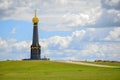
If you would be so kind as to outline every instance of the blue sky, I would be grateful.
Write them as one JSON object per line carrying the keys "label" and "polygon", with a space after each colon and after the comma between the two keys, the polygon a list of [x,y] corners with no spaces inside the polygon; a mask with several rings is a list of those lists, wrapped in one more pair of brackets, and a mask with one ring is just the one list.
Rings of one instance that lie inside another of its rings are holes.
{"label": "blue sky", "polygon": [[30,46],[32,43],[32,32],[33,26],[32,19],[34,16],[34,9],[37,9],[37,15],[40,20],[39,23],[39,42],[42,47],[42,57],[46,56],[52,59],[53,60],[90,60],[92,61],[97,59],[106,60],[115,60],[120,61],[120,0],[22,0],[0,0],[0,60],[8,60],[6,59],[14,60],[18,60],[31,57],[30,56]]}

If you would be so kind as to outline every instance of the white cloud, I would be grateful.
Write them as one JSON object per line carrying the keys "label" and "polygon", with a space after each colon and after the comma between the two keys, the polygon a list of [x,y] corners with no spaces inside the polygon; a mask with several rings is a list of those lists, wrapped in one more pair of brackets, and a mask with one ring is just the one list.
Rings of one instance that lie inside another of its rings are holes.
{"label": "white cloud", "polygon": [[109,34],[105,39],[105,40],[112,41],[120,41],[120,28],[114,28],[113,30],[109,32]]}
{"label": "white cloud", "polygon": [[[31,21],[32,18],[34,14],[33,13],[33,12],[36,7],[38,11],[37,14],[40,19],[40,23],[42,27],[40,27],[40,30],[53,31],[65,31],[70,30],[79,29],[82,27],[101,27],[112,26],[112,27],[120,25],[119,21],[120,21],[120,10],[115,8],[119,8],[120,0],[102,0],[100,3],[100,0],[91,0],[93,1],[87,0],[38,0],[34,1],[30,0],[31,1],[25,0],[24,1],[18,0],[10,0],[12,1],[6,0],[0,0],[0,10],[1,14],[0,16],[1,20],[18,20],[27,21]],[[110,7],[111,5],[113,8],[106,9],[106,6]],[[118,6],[115,7],[115,5],[116,5]]]}
{"label": "white cloud", "polygon": [[[120,11],[114,10],[108,10],[107,12],[110,18],[110,20],[114,19],[113,20],[113,23],[118,23],[120,19]],[[110,17],[110,16],[111,16],[112,17]]]}
{"label": "white cloud", "polygon": [[[17,48],[15,49],[19,51],[26,49],[27,49],[28,49],[30,45],[30,42],[24,41],[20,42],[17,42],[13,44],[13,47]],[[27,51],[28,51],[29,50],[27,50]]]}
{"label": "white cloud", "polygon": [[94,26],[97,27],[95,26],[100,27],[113,27],[118,26],[116,27],[120,26],[119,19],[120,21],[120,11],[119,10],[109,9],[108,10],[104,9],[103,8],[101,16],[97,19]]}
{"label": "white cloud", "polygon": [[[72,32],[71,35],[62,37],[63,36],[53,36],[47,39],[42,39],[40,40],[40,44],[42,48],[42,56],[46,56],[51,58],[54,59],[66,59],[83,60],[93,60],[98,59],[115,60],[120,60],[119,58],[120,46],[119,42],[103,42],[102,43],[101,38],[105,38],[105,36],[97,36],[100,34],[106,32],[110,33],[110,35],[113,35],[111,38],[113,39],[116,39],[118,38],[118,34],[119,30],[118,28],[114,29],[115,28],[111,29],[108,28],[108,31],[104,29],[89,28],[87,29],[83,29],[75,31]],[[14,39],[5,40],[1,39],[0,40],[0,59],[18,59],[29,58],[30,56],[30,48],[31,42],[29,41],[24,41],[18,42]],[[96,42],[94,42],[94,38],[95,40],[97,37],[98,41]],[[93,39],[90,39],[90,37],[93,37]],[[113,36],[117,36],[114,38]],[[86,35],[89,34],[91,35]],[[113,56],[115,57],[112,57]]]}
{"label": "white cloud", "polygon": [[82,13],[81,12],[79,13],[74,13],[76,14],[71,13],[73,14],[69,13],[63,16],[64,22],[62,23],[67,24],[68,28],[70,25],[71,27],[78,26],[85,26],[93,24],[95,24],[96,19],[99,18],[100,14],[101,16],[101,12],[100,8],[93,8],[91,9],[86,11]]}
{"label": "white cloud", "polygon": [[61,49],[64,49],[68,47],[71,40],[71,37],[67,36],[69,37],[65,37],[55,36],[53,37],[52,37],[48,39],[42,41],[41,43],[44,49],[45,48],[51,46],[53,50],[55,48]]}
{"label": "white cloud", "polygon": [[49,48],[54,50],[55,49],[59,49],[57,50],[61,49],[65,49],[69,47],[71,42],[75,42],[73,41],[78,42],[79,42],[83,39],[86,32],[85,30],[82,30],[73,32],[72,33],[70,36],[60,37],[62,36],[54,36],[47,39],[44,39],[40,41],[40,43],[44,49]]}
{"label": "white cloud", "polygon": [[[98,8],[92,8],[88,10],[82,12],[78,11],[77,13],[75,12],[67,12],[60,14],[56,14],[52,13],[55,15],[48,14],[50,15],[46,15],[46,18],[43,14],[41,17],[43,21],[44,20],[46,22],[45,26],[44,23],[42,28],[41,26],[41,30],[54,31],[54,30],[65,31],[71,30],[83,27],[87,27],[85,26],[89,27],[89,25],[94,25],[97,19],[101,16],[101,12],[102,12],[100,7],[96,7]],[[46,26],[50,24],[51,24],[50,26]]]}
{"label": "white cloud", "polygon": [[86,49],[87,49],[89,53],[94,53],[98,52],[99,48],[97,44],[89,44],[91,45],[87,45],[83,48]]}
{"label": "white cloud", "polygon": [[115,6],[115,5],[119,4],[120,0],[105,0],[105,3],[111,6]]}
{"label": "white cloud", "polygon": [[76,31],[72,33],[72,37],[79,37],[79,38],[84,36],[86,32],[85,30],[79,30],[81,31]]}
{"label": "white cloud", "polygon": [[0,59],[3,59],[1,60],[6,59],[21,59],[28,58],[29,53],[28,55],[29,52],[30,44],[29,40],[28,42],[26,41],[17,42],[15,39],[4,40],[0,38]]}
{"label": "white cloud", "polygon": [[[46,46],[44,50],[43,48],[43,54],[49,55],[51,58],[56,59],[67,59],[84,60],[93,60],[98,59],[115,60],[120,60],[118,54],[119,56],[120,49],[119,51],[120,46],[119,42],[105,42],[100,40],[97,42],[92,41],[92,42],[88,40],[87,42],[82,39],[84,39],[86,35],[84,34],[87,34],[92,33],[91,37],[95,35],[103,33],[102,30],[105,31],[103,30],[107,31],[104,29],[100,30],[100,31],[96,29],[92,28],[88,29],[86,31],[82,30],[73,32],[70,36],[62,37],[58,36],[52,37],[48,39],[47,38],[43,45],[45,44]],[[114,58],[111,57],[114,55]],[[110,28],[110,30],[108,32],[112,30]],[[57,56],[56,58],[53,56]],[[64,42],[61,41],[63,40]],[[68,43],[66,44],[63,43]],[[94,32],[94,35],[93,34]]]}
{"label": "white cloud", "polygon": [[97,27],[95,26],[100,27],[115,27],[115,26],[119,27],[120,25],[119,20],[120,22],[120,6],[119,6],[120,4],[120,0],[101,0],[101,7],[102,11],[101,15],[96,21],[94,26]]}
{"label": "white cloud", "polygon": [[120,6],[120,0],[101,0],[102,4],[103,7],[109,9],[115,9],[119,10],[120,8],[119,4]]}
{"label": "white cloud", "polygon": [[99,19],[100,13],[101,15],[100,0],[91,0],[94,2],[92,2],[88,0],[55,0],[38,0],[34,1],[30,0],[31,1],[25,0],[24,1],[18,0],[11,0],[13,1],[5,0],[0,0],[0,10],[1,14],[0,18],[4,20],[17,20],[30,21],[34,14],[33,13],[33,9],[37,8],[38,12],[37,12],[39,19],[40,17],[41,23],[43,27],[40,28],[43,30],[62,30],[71,30],[75,28],[79,28],[80,26],[84,26],[93,25],[95,22],[98,17]]}
{"label": "white cloud", "polygon": [[16,28],[14,28],[11,30],[11,34],[15,34],[16,32]]}
{"label": "white cloud", "polygon": [[113,43],[109,43],[108,45],[108,43],[104,43],[104,45],[102,45],[100,49],[102,53],[104,53],[106,59],[114,60],[118,60],[116,59],[120,60],[120,56],[119,58],[120,54],[120,43],[118,42],[114,43],[113,41]]}
{"label": "white cloud", "polygon": [[76,31],[71,34],[72,41],[71,39],[71,41],[75,43],[78,43],[84,39],[86,32],[85,30],[79,30],[81,31]]}
{"label": "white cloud", "polygon": [[[78,49],[71,49],[69,48],[72,47],[73,46],[68,46],[70,47],[66,49],[58,50],[48,50],[48,49],[42,52],[44,53],[41,54],[49,56],[53,59],[57,59],[70,60],[72,59],[77,60],[94,60],[98,59],[107,60],[120,60],[119,56],[120,54],[119,55],[119,51],[118,49],[120,48],[120,44],[116,43],[105,43],[107,42],[103,43],[105,42],[101,43],[97,42],[98,43],[94,42],[92,43],[86,42],[88,43],[84,44],[83,48],[84,47],[83,49],[76,50]],[[75,45],[77,44],[72,45],[74,46]],[[81,45],[80,43],[79,45]]]}

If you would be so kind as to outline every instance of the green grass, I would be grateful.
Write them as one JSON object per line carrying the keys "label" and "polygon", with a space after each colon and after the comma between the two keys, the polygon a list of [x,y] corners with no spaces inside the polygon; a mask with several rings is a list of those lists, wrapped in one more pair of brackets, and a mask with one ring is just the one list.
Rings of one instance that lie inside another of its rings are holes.
{"label": "green grass", "polygon": [[45,61],[0,61],[0,80],[120,80],[120,69],[116,68],[117,69],[113,68],[104,68],[88,66],[79,65],[64,63],[59,62]]}

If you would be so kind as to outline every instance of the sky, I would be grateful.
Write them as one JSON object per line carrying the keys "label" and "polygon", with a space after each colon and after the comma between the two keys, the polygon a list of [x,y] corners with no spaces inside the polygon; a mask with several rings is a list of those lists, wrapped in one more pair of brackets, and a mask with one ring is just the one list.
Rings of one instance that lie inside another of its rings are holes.
{"label": "sky", "polygon": [[39,19],[40,20],[38,26],[39,30],[39,42],[42,48],[41,54],[43,58],[45,56],[53,60],[87,60],[91,61],[98,60],[109,60],[120,61],[120,0],[0,0],[0,60],[19,60],[27,58],[30,58],[30,47],[32,43],[33,26],[32,19],[34,16],[34,10],[37,9],[37,15]]}

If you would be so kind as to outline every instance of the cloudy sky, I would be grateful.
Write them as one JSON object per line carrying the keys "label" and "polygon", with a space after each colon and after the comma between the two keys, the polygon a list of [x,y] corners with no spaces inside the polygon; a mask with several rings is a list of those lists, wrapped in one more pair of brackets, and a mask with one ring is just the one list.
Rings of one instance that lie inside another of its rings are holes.
{"label": "cloudy sky", "polygon": [[120,61],[120,0],[0,0],[0,60],[4,60],[9,59],[16,60],[27,58],[31,57],[30,56],[30,46],[32,43],[32,32],[33,26],[32,19],[34,15],[34,9],[37,9],[37,16],[38,16],[40,20],[39,25],[39,40],[40,44],[42,47],[42,57],[46,56],[52,59],[53,60],[94,60],[98,59],[107,60],[115,60]]}

